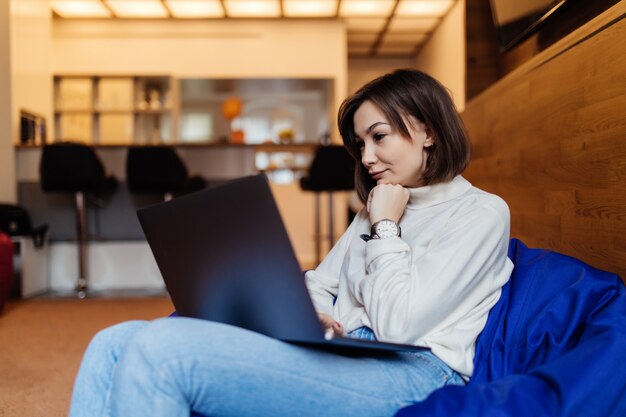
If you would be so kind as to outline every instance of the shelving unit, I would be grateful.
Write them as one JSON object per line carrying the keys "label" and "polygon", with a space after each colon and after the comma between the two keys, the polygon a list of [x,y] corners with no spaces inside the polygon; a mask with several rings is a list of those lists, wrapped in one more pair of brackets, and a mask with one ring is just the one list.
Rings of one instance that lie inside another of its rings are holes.
{"label": "shelving unit", "polygon": [[54,77],[55,116],[55,139],[77,141],[99,145],[122,145],[175,143],[177,138],[176,132],[177,86],[170,76],[104,76],[59,75]]}
{"label": "shelving unit", "polygon": [[[301,140],[305,138],[319,138],[325,129],[327,112],[325,107],[330,101],[330,82],[326,80],[291,79],[287,80],[180,79],[165,75],[129,75],[57,74],[54,78],[54,130],[53,141],[78,141],[101,148],[147,145],[201,146],[193,151],[208,156],[209,152],[197,152],[205,147],[214,151],[224,146],[218,153],[225,159],[245,152],[246,146],[255,146],[247,164],[253,163],[254,170],[268,173],[276,183],[296,182],[307,170],[318,142]],[[226,140],[233,124],[224,117],[221,110],[223,101],[232,95],[246,102],[248,112],[238,121],[246,122],[249,129],[246,133],[247,144],[235,144]],[[291,144],[277,143],[280,139],[276,126],[292,131]]]}

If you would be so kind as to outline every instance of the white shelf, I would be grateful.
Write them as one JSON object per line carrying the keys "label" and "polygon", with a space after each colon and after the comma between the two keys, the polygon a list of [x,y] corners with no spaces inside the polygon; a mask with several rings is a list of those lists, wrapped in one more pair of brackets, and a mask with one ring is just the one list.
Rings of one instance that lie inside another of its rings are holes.
{"label": "white shelf", "polygon": [[93,75],[56,75],[54,79],[55,109],[55,130],[54,141],[77,141],[97,145],[122,145],[170,143],[176,140],[175,119],[172,103],[176,90],[172,78],[168,76],[149,76],[129,75],[125,76]]}

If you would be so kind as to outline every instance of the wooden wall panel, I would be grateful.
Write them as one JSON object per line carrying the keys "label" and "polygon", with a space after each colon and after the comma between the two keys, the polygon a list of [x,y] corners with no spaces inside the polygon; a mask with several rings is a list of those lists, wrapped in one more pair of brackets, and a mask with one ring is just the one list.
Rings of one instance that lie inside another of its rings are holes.
{"label": "wooden wall panel", "polygon": [[560,7],[542,23],[538,31],[520,44],[517,45],[507,52],[501,55],[500,64],[500,69],[502,76],[513,70],[531,58],[560,40],[578,27],[582,26],[619,2],[625,0],[577,0],[575,1],[568,1]]}
{"label": "wooden wall panel", "polygon": [[463,117],[472,142],[472,160],[465,176],[478,187],[497,194],[506,200],[511,210],[511,234],[530,246],[549,248],[579,258],[596,267],[614,272],[626,280],[626,41],[625,2],[621,2],[574,33],[509,74],[467,104]]}
{"label": "wooden wall panel", "polygon": [[499,79],[501,74],[500,67],[500,54],[497,40],[497,36],[492,17],[489,0],[466,0],[466,26],[465,30],[466,40],[466,99],[469,100],[484,90]]}

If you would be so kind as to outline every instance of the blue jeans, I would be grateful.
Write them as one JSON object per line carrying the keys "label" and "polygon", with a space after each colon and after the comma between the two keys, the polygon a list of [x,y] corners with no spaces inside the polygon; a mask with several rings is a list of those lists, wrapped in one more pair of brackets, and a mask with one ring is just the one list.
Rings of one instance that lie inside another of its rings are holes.
{"label": "blue jeans", "polygon": [[[400,408],[424,399],[437,388],[451,384],[464,384],[462,378],[426,349],[416,353],[401,353],[375,357],[341,355],[290,344],[243,329],[209,321],[178,317],[146,322],[136,321],[123,323],[103,330],[94,337],[85,354],[75,382],[70,417],[128,416],[173,417],[189,417],[191,411],[206,416],[344,416],[391,416]],[[368,328],[360,328],[349,336],[374,339],[373,333]]]}

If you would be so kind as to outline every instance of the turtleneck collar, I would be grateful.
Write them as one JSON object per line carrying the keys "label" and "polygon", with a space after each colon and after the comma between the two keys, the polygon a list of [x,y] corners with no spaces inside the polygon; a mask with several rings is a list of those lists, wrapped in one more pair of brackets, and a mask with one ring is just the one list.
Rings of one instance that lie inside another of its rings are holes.
{"label": "turtleneck collar", "polygon": [[461,175],[457,175],[452,181],[426,186],[415,188],[409,188],[410,195],[407,207],[409,209],[419,209],[432,206],[449,201],[463,194],[472,187],[471,183],[465,179]]}

